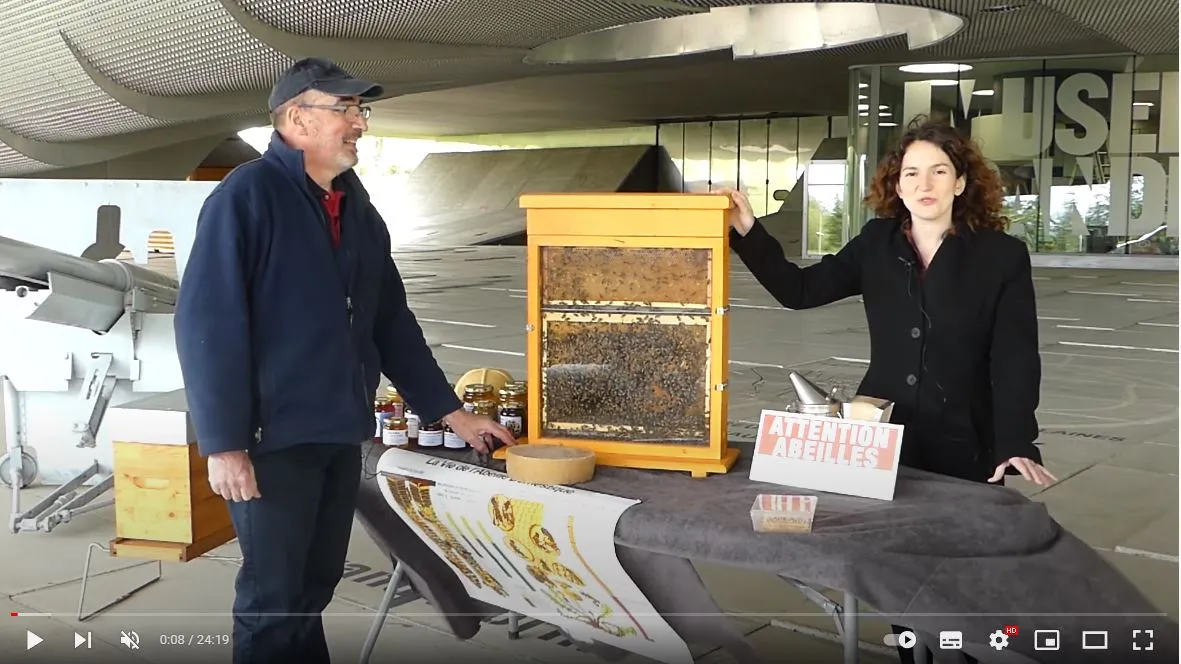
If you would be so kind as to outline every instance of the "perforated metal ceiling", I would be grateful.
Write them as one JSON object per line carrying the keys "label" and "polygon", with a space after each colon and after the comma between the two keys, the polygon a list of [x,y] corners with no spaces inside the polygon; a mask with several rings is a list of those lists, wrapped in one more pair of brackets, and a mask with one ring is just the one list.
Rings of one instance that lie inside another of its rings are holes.
{"label": "perforated metal ceiling", "polygon": [[[625,23],[679,15],[675,0],[122,0],[31,0],[0,4],[0,57],[7,65],[0,74],[0,177],[101,161],[194,138],[219,135],[265,121],[265,97],[271,81],[293,59],[307,55],[327,56],[401,94],[445,89],[536,76],[561,76],[401,98],[380,104],[389,115],[381,124],[409,129],[464,132],[530,128],[529,119],[512,110],[536,107],[535,100],[513,97],[514,91],[549,94],[544,128],[556,126],[566,112],[582,125],[629,121],[677,90],[694,89],[693,113],[765,112],[756,95],[728,96],[724,87],[743,77],[759,77],[747,86],[799,87],[802,112],[814,112],[844,94],[847,66],[890,61],[1128,53],[1175,54],[1178,50],[1178,3],[1174,0],[1138,0],[1133,4],[1104,0],[891,0],[899,4],[927,7],[964,16],[968,25],[951,39],[921,52],[908,52],[898,38],[765,62],[694,61],[573,68],[529,67],[520,62],[524,50],[555,39]],[[760,0],[679,0],[687,11],[725,5],[750,4]],[[397,125],[423,113],[428,103],[442,104],[432,121],[411,126]],[[999,4],[1024,5],[1015,12],[989,12]],[[579,93],[564,96],[563,80]]]}

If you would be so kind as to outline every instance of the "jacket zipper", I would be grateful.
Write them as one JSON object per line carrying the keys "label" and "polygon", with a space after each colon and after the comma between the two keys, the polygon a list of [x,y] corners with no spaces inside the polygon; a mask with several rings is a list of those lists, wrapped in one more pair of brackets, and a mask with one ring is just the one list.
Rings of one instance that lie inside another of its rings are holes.
{"label": "jacket zipper", "polygon": [[[369,402],[365,395],[364,385],[365,375],[365,366],[364,361],[360,359],[354,333],[353,323],[354,317],[352,300],[346,286],[344,290],[350,347],[361,368],[360,375],[355,378],[354,386],[357,391],[361,413],[369,414]],[[330,220],[321,203],[311,196],[319,217],[322,222],[322,236],[329,249],[335,266],[338,272],[337,277],[339,284],[339,275],[340,265],[336,250],[332,244],[329,232]],[[342,225],[342,245],[343,243],[343,223]]]}

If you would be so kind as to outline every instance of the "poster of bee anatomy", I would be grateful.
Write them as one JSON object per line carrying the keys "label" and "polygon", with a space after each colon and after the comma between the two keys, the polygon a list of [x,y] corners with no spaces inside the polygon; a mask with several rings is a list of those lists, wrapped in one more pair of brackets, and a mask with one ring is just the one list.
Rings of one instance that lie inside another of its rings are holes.
{"label": "poster of bee anatomy", "polygon": [[506,474],[481,467],[404,450],[390,449],[379,460],[377,481],[388,503],[459,576],[472,597],[564,629],[577,640],[601,642],[670,664],[691,664],[692,658],[686,643],[663,619],[618,562],[614,542],[615,526],[623,512],[638,501],[562,486],[529,485],[511,480]]}

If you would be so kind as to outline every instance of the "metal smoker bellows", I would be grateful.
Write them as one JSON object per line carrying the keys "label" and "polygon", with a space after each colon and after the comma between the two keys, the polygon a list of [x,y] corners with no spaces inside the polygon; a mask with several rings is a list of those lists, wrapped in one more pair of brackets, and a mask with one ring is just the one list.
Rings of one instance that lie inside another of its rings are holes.
{"label": "metal smoker bellows", "polygon": [[789,377],[797,397],[797,407],[800,414],[840,417],[842,404],[841,400],[825,394],[820,388],[796,371],[790,371]]}

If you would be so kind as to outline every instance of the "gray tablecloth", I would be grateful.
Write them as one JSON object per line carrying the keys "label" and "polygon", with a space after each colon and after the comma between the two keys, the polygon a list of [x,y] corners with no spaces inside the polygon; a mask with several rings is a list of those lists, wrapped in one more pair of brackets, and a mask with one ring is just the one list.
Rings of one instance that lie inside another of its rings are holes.
{"label": "gray tablecloth", "polygon": [[[821,493],[812,534],[803,535],[754,533],[748,512],[758,493],[793,493],[791,488],[749,481],[749,445],[735,443],[744,453],[730,473],[696,480],[683,473],[599,467],[594,479],[579,488],[641,500],[622,515],[615,535],[620,561],[655,607],[687,641],[724,647],[743,662],[753,656],[748,644],[719,613],[690,561],[699,561],[769,572],[820,587],[848,591],[899,623],[934,635],[943,630],[963,631],[966,652],[986,662],[1100,662],[1177,662],[1177,623],[1165,618],[1132,584],[1093,549],[1055,523],[1043,505],[1003,487],[973,483],[902,468],[893,502]],[[387,506],[373,476],[383,447],[367,447],[360,517],[373,536],[410,569],[415,585],[442,614],[480,614],[491,609],[471,603],[454,573]],[[988,647],[988,634],[1007,624],[1019,625],[1020,633],[1002,652]],[[1059,629],[1063,643],[1059,652],[1034,650],[1034,631]],[[1110,650],[1080,650],[1081,630],[1107,630]],[[1154,651],[1130,652],[1133,629],[1154,629]],[[466,639],[478,629],[477,617],[448,616],[456,635]],[[458,460],[472,460],[470,453],[432,452]]]}

